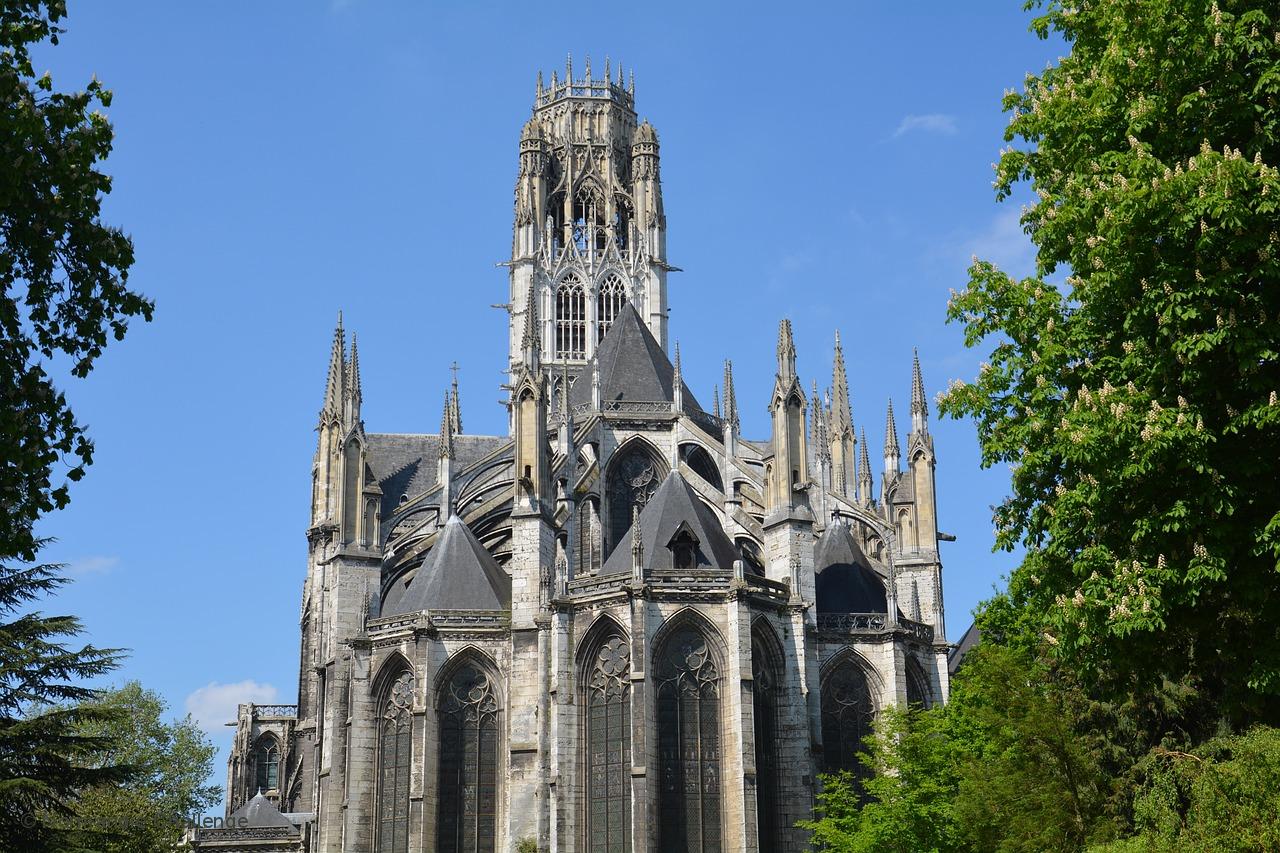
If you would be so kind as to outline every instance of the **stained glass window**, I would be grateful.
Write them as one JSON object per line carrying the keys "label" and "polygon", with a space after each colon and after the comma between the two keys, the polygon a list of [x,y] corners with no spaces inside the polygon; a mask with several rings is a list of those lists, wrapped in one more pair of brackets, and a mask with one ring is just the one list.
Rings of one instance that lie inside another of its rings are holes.
{"label": "stained glass window", "polygon": [[478,665],[468,662],[459,667],[447,681],[440,696],[439,809],[437,850],[441,853],[491,853],[495,850],[498,748],[498,698],[491,679]]}
{"label": "stained glass window", "polygon": [[780,801],[778,784],[780,769],[778,758],[778,710],[777,705],[779,682],[774,657],[758,637],[753,639],[752,651],[755,760],[756,765],[758,842],[761,853],[770,853],[779,849]]}
{"label": "stained glass window", "polygon": [[556,291],[556,356],[560,358],[581,359],[586,356],[586,294],[581,282],[576,276],[570,274],[560,281]]}
{"label": "stained glass window", "polygon": [[630,713],[629,648],[624,639],[615,635],[602,643],[596,653],[586,685],[586,849],[592,853],[625,853],[630,850],[629,836],[630,776]]}
{"label": "stained glass window", "polygon": [[627,299],[626,289],[620,277],[615,274],[609,274],[599,288],[597,307],[597,317],[598,341],[602,341],[608,330],[616,319]]}
{"label": "stained glass window", "polygon": [[255,794],[260,791],[265,792],[277,789],[279,782],[279,772],[280,752],[276,738],[270,735],[263,735],[256,743],[254,751],[255,779]]}
{"label": "stained glass window", "polygon": [[610,468],[608,491],[609,536],[607,546],[610,551],[622,542],[631,525],[634,507],[643,508],[659,487],[661,473],[657,462],[645,447],[634,444],[620,457],[616,458]]}
{"label": "stained glass window", "polygon": [[667,853],[719,853],[721,846],[720,709],[718,673],[704,637],[694,629],[686,627],[676,631],[663,646],[656,669],[659,758],[659,849]]}
{"label": "stained glass window", "polygon": [[405,853],[408,849],[408,818],[412,715],[411,715],[414,680],[413,674],[407,671],[402,673],[391,683],[383,702],[379,721],[377,815],[377,850],[381,853]]}
{"label": "stained glass window", "polygon": [[824,772],[833,773],[845,770],[857,771],[860,775],[865,771],[856,756],[863,748],[863,739],[870,733],[873,716],[873,706],[869,687],[865,673],[856,663],[847,659],[838,664],[826,677],[821,688],[821,713],[824,754]]}

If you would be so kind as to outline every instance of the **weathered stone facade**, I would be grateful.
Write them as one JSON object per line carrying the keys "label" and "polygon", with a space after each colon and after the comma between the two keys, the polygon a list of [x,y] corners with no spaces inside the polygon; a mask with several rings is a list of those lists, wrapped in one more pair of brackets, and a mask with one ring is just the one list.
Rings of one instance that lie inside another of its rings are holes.
{"label": "weathered stone facade", "polygon": [[945,702],[948,686],[932,446],[918,361],[914,367],[905,470],[890,408],[880,492],[875,494],[864,432],[858,448],[840,339],[828,393],[803,390],[789,322],[781,322],[771,397],[772,436],[760,441],[742,437],[731,363],[708,412],[683,381],[678,347],[668,356],[665,233],[656,131],[635,117],[634,86],[610,69],[598,79],[588,69],[538,80],[533,114],[521,132],[510,279],[510,435],[476,436],[464,432],[457,384],[447,393],[438,434],[369,434],[361,419],[360,364],[340,325],[334,338],[314,464],[307,575],[303,591],[298,706],[290,716],[243,709],[230,767],[228,811],[255,795],[262,737],[280,741],[279,785],[264,795],[307,825],[306,846],[313,851],[513,850],[529,840],[545,851],[802,851],[808,838],[794,823],[810,816],[818,772],[856,766],[852,756],[874,713],[889,704]]}

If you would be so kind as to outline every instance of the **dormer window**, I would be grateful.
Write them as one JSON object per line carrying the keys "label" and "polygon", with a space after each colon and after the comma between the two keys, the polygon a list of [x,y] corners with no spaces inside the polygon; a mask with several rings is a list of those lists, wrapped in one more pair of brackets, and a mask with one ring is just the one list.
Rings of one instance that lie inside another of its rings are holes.
{"label": "dormer window", "polygon": [[696,568],[699,541],[696,536],[686,523],[682,523],[680,527],[670,541],[667,546],[671,552],[673,569],[686,570]]}

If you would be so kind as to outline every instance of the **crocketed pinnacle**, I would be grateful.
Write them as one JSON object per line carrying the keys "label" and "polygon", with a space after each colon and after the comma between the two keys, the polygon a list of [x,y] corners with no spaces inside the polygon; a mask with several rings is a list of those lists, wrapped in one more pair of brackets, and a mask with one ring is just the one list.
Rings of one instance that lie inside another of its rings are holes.
{"label": "crocketed pinnacle", "polygon": [[927,419],[928,411],[918,352],[918,350],[913,350],[913,368],[911,412],[913,416],[919,415]]}
{"label": "crocketed pinnacle", "polygon": [[796,374],[796,352],[792,332],[792,328],[789,319],[783,319],[780,323],[777,349],[778,371],[778,376],[783,379],[793,378]]}
{"label": "crocketed pinnacle", "polygon": [[439,458],[454,458],[454,445],[453,441],[454,433],[452,427],[453,423],[450,393],[446,391],[444,395],[444,404],[440,429],[439,448]]}
{"label": "crocketed pinnacle", "polygon": [[533,282],[531,280],[526,300],[525,317],[522,339],[522,347],[527,360],[531,360],[536,363],[540,347],[540,336],[538,332],[538,318],[536,292]]}
{"label": "crocketed pinnacle", "polygon": [[739,415],[733,378],[733,369],[731,360],[726,360],[724,371],[724,422],[736,430],[740,427]]}
{"label": "crocketed pinnacle", "polygon": [[[859,461],[859,484],[865,483],[869,490],[871,484],[872,480],[871,470],[865,432],[865,428],[861,432],[861,445]],[[869,500],[869,491],[863,496]]]}
{"label": "crocketed pinnacle", "polygon": [[362,400],[361,379],[359,366],[357,336],[353,333],[350,351],[350,359],[347,370],[347,396],[358,403]]}
{"label": "crocketed pinnacle", "polygon": [[830,427],[832,435],[837,437],[852,436],[852,419],[847,374],[839,332],[837,331],[835,337],[835,350],[833,366],[831,421]]}
{"label": "crocketed pinnacle", "polygon": [[886,418],[885,436],[885,442],[884,449],[886,456],[892,455],[896,457],[900,451],[900,443],[897,434],[892,402],[891,397],[888,402]]}
{"label": "crocketed pinnacle", "polygon": [[345,338],[341,312],[339,312],[331,349],[331,355],[327,374],[325,395],[322,411],[331,415],[341,414],[345,391]]}

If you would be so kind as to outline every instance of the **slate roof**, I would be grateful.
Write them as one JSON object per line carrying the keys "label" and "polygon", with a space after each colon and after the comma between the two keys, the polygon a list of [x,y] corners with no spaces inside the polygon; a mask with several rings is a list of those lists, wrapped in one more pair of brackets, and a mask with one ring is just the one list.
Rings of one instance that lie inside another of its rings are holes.
{"label": "slate roof", "polygon": [[[634,307],[627,302],[607,332],[579,380],[571,386],[570,401],[575,406],[589,403],[591,398],[591,374],[595,364],[599,364],[601,401],[672,401],[674,397],[674,367],[664,351]],[[690,414],[704,412],[687,385],[682,380],[684,411]]]}
{"label": "slate roof", "polygon": [[[398,508],[402,494],[413,498],[430,491],[435,487],[438,474],[439,435],[397,434],[368,433],[366,437],[368,466],[383,492],[382,517],[387,520]],[[455,471],[461,471],[493,452],[511,439],[507,437],[458,434],[453,437],[454,447]]]}
{"label": "slate roof", "polygon": [[[672,471],[645,505],[639,516],[643,566],[646,573],[658,569],[673,569],[673,555],[668,545],[682,526],[686,524],[698,543],[695,568],[730,568],[738,556],[737,550],[725,532],[714,511],[698,498],[690,486],[678,472]],[[632,534],[630,528],[601,568],[601,574],[630,573],[632,557],[630,545]]]}
{"label": "slate roof", "polygon": [[849,613],[888,613],[886,591],[883,583],[852,536],[847,521],[837,520],[829,524],[815,546],[816,600],[818,612]]}
{"label": "slate roof", "polygon": [[406,588],[398,582],[388,590],[379,613],[385,616],[429,610],[509,610],[511,602],[511,579],[455,513],[445,524],[427,558]]}
{"label": "slate roof", "polygon": [[231,815],[227,822],[231,826],[241,826],[238,822],[241,818],[246,819],[245,828],[286,828],[297,831],[292,822],[282,814],[266,796],[259,792]]}
{"label": "slate roof", "polygon": [[969,651],[979,644],[981,638],[980,631],[976,623],[972,623],[952,650],[948,656],[948,675],[954,675],[961,665]]}

